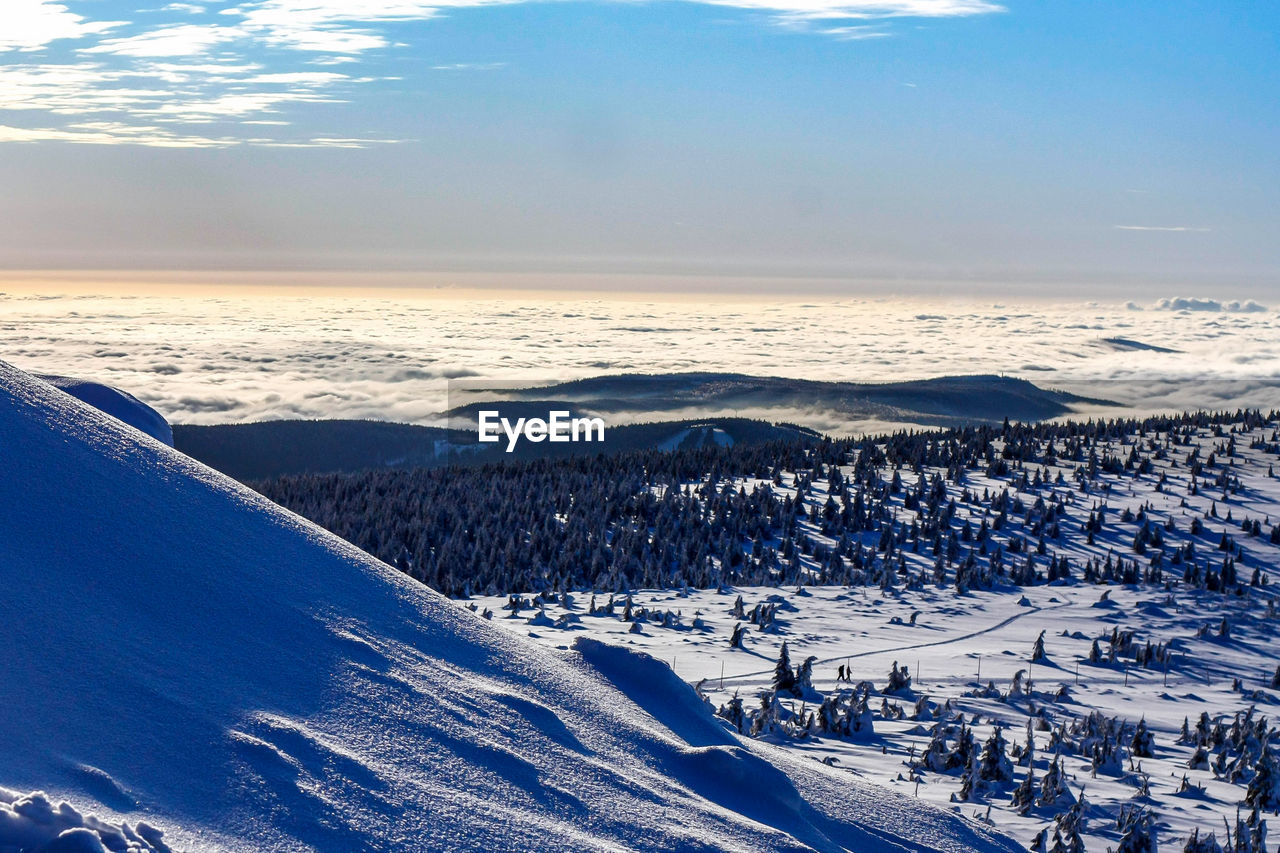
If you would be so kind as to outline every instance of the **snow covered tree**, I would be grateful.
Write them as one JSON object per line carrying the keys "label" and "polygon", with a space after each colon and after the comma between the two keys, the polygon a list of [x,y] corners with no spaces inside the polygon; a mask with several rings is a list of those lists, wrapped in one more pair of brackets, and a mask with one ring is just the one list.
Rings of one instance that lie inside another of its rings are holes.
{"label": "snow covered tree", "polygon": [[954,798],[964,802],[971,801],[977,794],[980,788],[978,762],[976,758],[967,764],[962,772],[960,789]]}
{"label": "snow covered tree", "polygon": [[1025,816],[1033,806],[1036,798],[1035,789],[1034,766],[1028,768],[1028,772],[1019,785],[1015,789],[1011,798],[1011,806],[1017,814]]}
{"label": "snow covered tree", "polygon": [[796,673],[793,691],[800,695],[813,690],[812,677],[813,664],[818,660],[815,656],[809,656],[802,663]]}
{"label": "snow covered tree", "polygon": [[980,759],[979,778],[985,786],[1003,787],[1013,781],[1013,766],[1006,754],[1006,744],[1001,727],[997,725],[986,742]]}
{"label": "snow covered tree", "polygon": [[904,666],[900,667],[895,659],[891,667],[888,678],[888,683],[884,691],[887,694],[901,694],[909,691],[911,686],[911,678],[908,667]]}
{"label": "snow covered tree", "polygon": [[1211,832],[1202,838],[1197,827],[1186,841],[1183,847],[1183,853],[1224,853],[1223,849],[1216,839],[1215,834]]}
{"label": "snow covered tree", "polygon": [[1117,826],[1122,838],[1115,853],[1158,853],[1156,837],[1151,816],[1144,808],[1123,809]]}
{"label": "snow covered tree", "polygon": [[717,715],[726,720],[735,727],[740,734],[746,733],[747,720],[741,697],[735,695],[726,704],[721,706]]}
{"label": "snow covered tree", "polygon": [[1130,743],[1130,749],[1133,756],[1140,758],[1148,758],[1153,757],[1153,738],[1145,722],[1145,716],[1139,721],[1134,735]]}
{"label": "snow covered tree", "polygon": [[1268,744],[1264,742],[1262,750],[1254,769],[1254,775],[1247,787],[1244,802],[1251,807],[1264,811],[1275,811],[1280,808],[1280,770]]}
{"label": "snow covered tree", "polygon": [[1047,660],[1044,643],[1046,631],[1042,630],[1035,641],[1033,647],[1031,659],[1032,662],[1043,662]]}
{"label": "snow covered tree", "polygon": [[792,692],[796,684],[796,678],[791,666],[787,643],[783,641],[776,664],[772,684],[773,691],[781,691]]}
{"label": "snow covered tree", "polygon": [[1023,766],[1032,767],[1034,762],[1035,750],[1034,726],[1032,717],[1028,717],[1026,724],[1025,737],[1025,743],[1018,756],[1018,765]]}
{"label": "snow covered tree", "polygon": [[1036,804],[1043,808],[1049,808],[1072,802],[1074,799],[1067,784],[1066,775],[1059,756],[1055,756],[1041,780],[1040,785],[1040,793]]}

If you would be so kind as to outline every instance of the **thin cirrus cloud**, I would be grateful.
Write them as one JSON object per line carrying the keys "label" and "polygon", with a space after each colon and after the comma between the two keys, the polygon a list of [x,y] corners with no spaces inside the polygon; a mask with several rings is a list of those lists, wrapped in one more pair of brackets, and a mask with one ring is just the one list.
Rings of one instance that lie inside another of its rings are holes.
{"label": "thin cirrus cloud", "polygon": [[1212,229],[1204,227],[1182,226],[1163,226],[1141,225],[1115,225],[1114,229],[1125,231],[1148,232],[1185,233],[1207,233]]}
{"label": "thin cirrus cloud", "polygon": [[[355,98],[362,87],[381,78],[357,74],[363,54],[404,47],[387,30],[391,25],[426,21],[450,10],[541,1],[537,0],[252,0],[234,5],[177,2],[135,9],[131,21],[90,19],[84,4],[73,9],[58,0],[7,0],[0,9],[0,110],[17,112],[28,120],[0,126],[0,142],[67,142],[175,147],[220,147],[236,145],[356,146],[400,140],[332,133],[290,138],[293,112],[308,104],[345,102]],[[988,0],[687,0],[698,4],[736,8],[761,14],[773,25],[847,41],[887,37],[889,21],[900,18],[950,18],[1002,12],[1004,7]],[[495,71],[507,67],[505,62],[477,61],[429,66],[436,71]],[[54,46],[76,58],[55,61],[48,56]],[[262,127],[280,128],[278,137],[262,138]]]}
{"label": "thin cirrus cloud", "polygon": [[214,46],[244,38],[245,32],[238,27],[185,24],[163,27],[129,37],[108,39],[92,47],[82,48],[79,52],[83,54],[108,54],[137,57],[166,57],[202,55]]}

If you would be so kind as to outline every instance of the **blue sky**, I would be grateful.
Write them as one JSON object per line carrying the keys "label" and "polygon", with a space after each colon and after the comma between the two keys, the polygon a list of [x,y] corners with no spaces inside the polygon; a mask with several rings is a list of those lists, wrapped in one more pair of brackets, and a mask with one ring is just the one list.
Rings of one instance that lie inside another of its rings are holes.
{"label": "blue sky", "polygon": [[722,2],[491,2],[487,0],[253,0],[177,3],[106,0],[6,0],[0,11],[0,266],[13,267],[558,270],[817,277],[845,281],[916,279],[1026,283],[1112,282],[1137,287],[1264,292],[1280,285],[1280,106],[1277,13],[1272,4],[1233,2],[992,3],[981,0],[726,0]]}

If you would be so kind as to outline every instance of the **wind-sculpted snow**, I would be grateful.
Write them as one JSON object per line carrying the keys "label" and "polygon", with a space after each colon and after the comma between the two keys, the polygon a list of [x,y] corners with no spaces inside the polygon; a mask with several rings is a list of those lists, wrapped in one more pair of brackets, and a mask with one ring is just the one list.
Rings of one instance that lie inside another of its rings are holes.
{"label": "wind-sculpted snow", "polygon": [[[510,635],[248,490],[0,362],[0,626],[0,783],[13,790],[44,791],[107,823],[159,827],[174,850],[737,850],[1017,850],[982,827],[763,744],[745,743],[714,720],[690,688],[660,673],[661,666],[615,655],[599,647],[545,649]],[[0,836],[0,848],[32,849],[33,839]]]}
{"label": "wind-sculpted snow", "polygon": [[83,815],[66,801],[54,805],[42,791],[23,795],[0,787],[0,850],[33,850],[39,853],[102,853],[109,850],[118,853],[172,853],[159,830],[142,822],[132,826],[128,822],[110,823],[91,815]]}
{"label": "wind-sculpted snow", "polygon": [[44,375],[39,377],[60,390],[168,445],[174,446],[172,428],[161,414],[129,393],[104,384],[63,376]]}

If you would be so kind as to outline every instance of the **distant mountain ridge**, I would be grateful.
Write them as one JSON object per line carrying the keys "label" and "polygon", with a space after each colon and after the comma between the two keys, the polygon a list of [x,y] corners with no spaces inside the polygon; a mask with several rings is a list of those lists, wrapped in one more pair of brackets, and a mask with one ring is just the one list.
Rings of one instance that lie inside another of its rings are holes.
{"label": "distant mountain ridge", "polygon": [[[586,378],[545,386],[504,390],[486,388],[476,391],[487,398],[543,404],[549,400],[563,401],[588,412],[628,415],[699,410],[711,415],[763,410],[824,411],[850,419],[876,419],[931,426],[951,426],[980,422],[992,423],[1006,419],[1033,422],[1070,414],[1075,405],[1110,405],[1110,401],[1089,398],[1058,390],[1042,388],[1024,379],[991,374],[951,376],[896,382],[827,381],[713,372],[693,372],[665,374],[620,374]],[[457,415],[475,410],[479,402],[456,407],[448,414]]]}
{"label": "distant mountain ridge", "polygon": [[[1039,387],[1026,380],[992,375],[946,377],[890,383],[835,382],[705,372],[651,375],[629,374],[594,377],[542,387],[476,390],[484,399],[472,400],[448,410],[450,428],[356,420],[271,421],[247,424],[174,425],[174,443],[179,450],[244,482],[289,474],[349,472],[397,467],[408,468],[546,458],[647,449],[673,450],[715,443],[757,443],[776,440],[811,441],[821,438],[819,431],[792,423],[803,412],[827,412],[836,420],[863,420],[934,427],[1013,421],[1036,422],[1068,414],[1080,404],[1107,405],[1105,401]],[[520,443],[510,455],[500,445],[476,443],[475,425],[479,411],[497,408],[506,417],[544,417],[557,408],[579,415],[600,415],[608,422],[604,443]]]}

